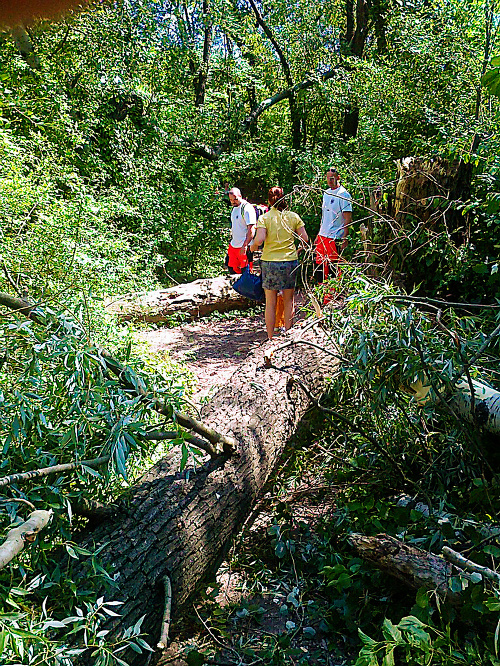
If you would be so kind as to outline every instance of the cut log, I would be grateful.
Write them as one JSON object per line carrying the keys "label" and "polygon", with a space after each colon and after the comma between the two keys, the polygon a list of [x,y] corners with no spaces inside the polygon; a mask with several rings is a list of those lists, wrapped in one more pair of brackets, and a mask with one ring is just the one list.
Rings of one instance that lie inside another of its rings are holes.
{"label": "cut log", "polygon": [[[179,473],[178,458],[160,460],[127,494],[127,500],[113,522],[103,524],[78,541],[85,547],[104,547],[99,556],[114,581],[112,588],[97,593],[122,601],[121,618],[110,618],[108,627],[115,636],[145,615],[143,626],[152,646],[159,641],[164,603],[164,579],[167,575],[172,584],[172,621],[180,621],[183,608],[202,582],[215,572],[226,553],[232,538],[238,531],[249,514],[310,403],[310,398],[292,377],[299,376],[311,392],[324,391],[325,379],[336,372],[336,363],[320,346],[325,340],[320,327],[310,327],[296,330],[288,338],[301,337],[319,346],[289,344],[274,353],[271,367],[265,367],[263,361],[267,344],[252,354],[232,378],[203,408],[200,419],[236,439],[238,453],[230,457],[223,455],[188,473]],[[73,576],[92,577],[92,571],[83,562],[74,564]],[[127,655],[129,663],[144,664],[144,655]],[[102,579],[97,579],[95,584],[102,588]]]}
{"label": "cut log", "polygon": [[143,293],[127,295],[120,299],[107,302],[105,306],[107,311],[118,316],[121,321],[165,322],[175,314],[183,314],[190,318],[205,316],[215,311],[224,312],[237,309],[246,309],[256,304],[237,293],[231,286],[238,276],[231,276],[227,275],[209,279],[202,279],[166,289]]}

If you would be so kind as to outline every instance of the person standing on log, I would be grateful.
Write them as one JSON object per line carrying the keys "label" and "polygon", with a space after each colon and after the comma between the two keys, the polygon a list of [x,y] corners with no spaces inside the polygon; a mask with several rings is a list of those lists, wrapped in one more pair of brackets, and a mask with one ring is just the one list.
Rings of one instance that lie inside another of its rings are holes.
{"label": "person standing on log", "polygon": [[262,282],[266,299],[265,315],[266,329],[269,341],[273,338],[275,328],[277,297],[281,290],[283,294],[285,331],[291,327],[294,307],[294,293],[298,268],[298,255],[294,239],[301,238],[303,248],[308,241],[308,236],[301,218],[295,213],[287,210],[282,188],[274,187],[269,190],[268,197],[270,210],[258,219],[255,237],[250,249],[254,251],[264,242],[264,246],[261,260]]}
{"label": "person standing on log", "polygon": [[337,263],[337,278],[341,275],[338,267],[339,255],[339,244],[341,253],[345,248],[347,243],[347,237],[352,220],[352,210],[351,195],[340,183],[340,177],[338,171],[331,166],[326,173],[328,187],[323,194],[322,211],[322,219],[320,229],[315,241],[315,262],[319,270],[316,271],[316,276],[320,283],[326,280],[333,265]]}
{"label": "person standing on log", "polygon": [[256,221],[256,213],[253,205],[249,203],[243,198],[240,190],[234,187],[229,190],[229,199],[233,209],[231,213],[231,226],[232,238],[227,252],[226,263],[230,273],[241,274],[243,269],[250,263],[250,269],[252,269],[252,256],[247,256],[248,247],[253,237]]}

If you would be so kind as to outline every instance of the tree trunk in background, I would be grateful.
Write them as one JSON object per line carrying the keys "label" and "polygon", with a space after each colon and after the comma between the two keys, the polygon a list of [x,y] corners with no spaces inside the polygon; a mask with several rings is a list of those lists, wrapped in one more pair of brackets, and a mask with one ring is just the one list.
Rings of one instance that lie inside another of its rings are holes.
{"label": "tree trunk in background", "polygon": [[247,309],[256,303],[243,297],[231,287],[237,276],[220,276],[215,278],[207,278],[165,289],[139,294],[128,294],[117,300],[109,301],[104,305],[107,311],[118,316],[120,321],[134,321],[157,322],[165,321],[177,314],[183,314],[190,318],[205,316],[215,311],[224,312],[237,309]]}
{"label": "tree trunk in background", "polygon": [[202,60],[198,74],[195,80],[195,107],[199,108],[204,104],[206,87],[208,77],[210,53],[212,40],[212,25],[209,14],[209,4],[208,0],[203,0],[203,7],[204,37]]}
{"label": "tree trunk in background", "polygon": [[31,39],[25,27],[21,24],[20,24],[11,29],[11,34],[18,50],[25,62],[33,69],[39,71],[41,68],[41,64],[37,54],[36,53]]}
{"label": "tree trunk in background", "polygon": [[349,43],[349,50],[352,55],[361,58],[363,55],[366,39],[368,34],[369,12],[368,4],[366,0],[357,0],[356,5],[356,26],[352,38]]}
{"label": "tree trunk in background", "polygon": [[[264,367],[262,347],[251,355],[232,378],[203,408],[200,419],[209,425],[235,438],[238,448],[237,454],[229,458],[223,456],[187,473],[179,473],[178,458],[168,458],[158,462],[127,494],[114,521],[103,524],[79,540],[80,545],[91,548],[103,546],[99,557],[115,582],[111,589],[105,589],[100,578],[93,583],[104,588],[96,593],[125,602],[120,608],[121,618],[110,618],[107,628],[118,634],[145,615],[143,627],[152,645],[158,640],[163,607],[163,578],[168,574],[173,588],[172,619],[181,621],[183,608],[204,580],[216,571],[232,539],[246,519],[274,469],[284,449],[311,403],[305,392],[292,378],[296,375],[314,393],[324,391],[327,378],[336,372],[336,362],[332,356],[319,349],[303,344],[291,344],[273,354],[273,367]],[[325,343],[323,331],[318,326],[305,330],[295,329],[292,337],[320,344]],[[93,578],[89,563],[76,562],[72,574],[77,577]],[[144,664],[144,656],[132,653],[124,658],[131,664]]]}

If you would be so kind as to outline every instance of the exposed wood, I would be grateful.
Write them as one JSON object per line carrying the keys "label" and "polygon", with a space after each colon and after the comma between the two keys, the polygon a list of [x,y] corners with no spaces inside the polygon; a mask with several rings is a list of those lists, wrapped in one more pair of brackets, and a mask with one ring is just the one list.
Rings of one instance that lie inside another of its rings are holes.
{"label": "exposed wood", "polygon": [[[171,579],[173,596],[172,619],[177,622],[182,616],[182,609],[204,579],[217,569],[232,539],[247,518],[288,442],[311,403],[309,396],[288,377],[298,375],[314,395],[324,390],[327,378],[336,372],[337,362],[320,348],[326,337],[319,327],[311,327],[307,330],[293,330],[292,337],[303,337],[319,346],[291,345],[274,353],[272,368],[265,368],[263,362],[265,346],[251,355],[226,386],[222,387],[203,408],[201,417],[206,424],[226,428],[227,436],[237,441],[238,455],[222,456],[186,473],[178,473],[178,457],[164,459],[152,468],[137,485],[127,491],[127,499],[113,522],[105,522],[78,542],[88,548],[104,546],[99,556],[115,580],[116,589],[95,591],[125,602],[121,608],[122,619],[110,618],[108,627],[118,634],[146,614],[143,626],[152,644],[156,644],[161,627],[165,576]],[[87,577],[92,574],[83,562],[73,562],[73,575]],[[129,663],[143,663],[141,656],[127,655]],[[99,579],[94,585],[103,585]]]}
{"label": "exposed wood", "polygon": [[52,515],[52,511],[38,510],[32,512],[26,521],[17,527],[10,530],[7,534],[7,538],[0,547],[0,569],[2,569],[18,555],[23,549],[26,543],[31,543],[35,540],[36,536],[48,523]]}
{"label": "exposed wood", "polygon": [[241,296],[231,287],[236,278],[232,276],[220,276],[215,278],[197,280],[192,282],[161,290],[138,294],[129,294],[117,300],[107,302],[105,306],[108,312],[116,314],[121,321],[130,321],[163,322],[178,314],[183,314],[190,318],[194,318],[207,315],[215,311],[225,312],[236,309],[246,309],[254,303]]}

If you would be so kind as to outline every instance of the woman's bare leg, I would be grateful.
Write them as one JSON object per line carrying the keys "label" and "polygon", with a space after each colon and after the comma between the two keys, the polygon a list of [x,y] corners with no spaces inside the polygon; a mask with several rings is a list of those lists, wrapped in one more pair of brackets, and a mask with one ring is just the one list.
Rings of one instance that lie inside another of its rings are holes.
{"label": "woman's bare leg", "polygon": [[292,325],[292,323],[294,312],[294,289],[283,289],[284,312],[285,330],[289,330]]}
{"label": "woman's bare leg", "polygon": [[266,298],[265,315],[266,329],[269,341],[273,338],[276,317],[277,291],[265,289],[265,300]]}

